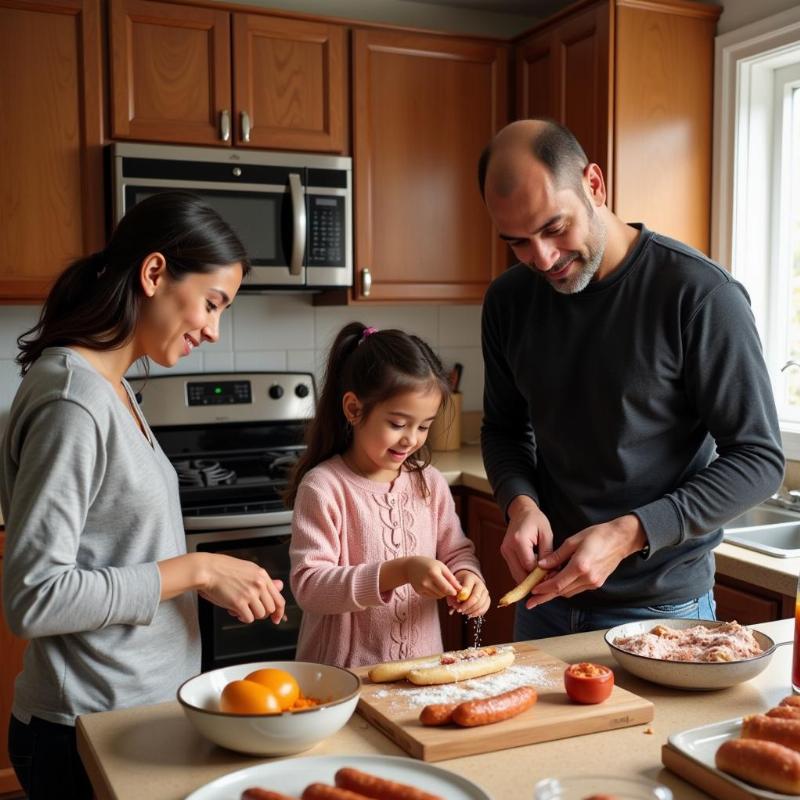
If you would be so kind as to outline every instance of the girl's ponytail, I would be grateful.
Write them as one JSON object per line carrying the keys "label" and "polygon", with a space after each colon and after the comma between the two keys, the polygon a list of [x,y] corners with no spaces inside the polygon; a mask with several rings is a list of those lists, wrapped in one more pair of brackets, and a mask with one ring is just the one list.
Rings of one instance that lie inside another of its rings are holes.
{"label": "girl's ponytail", "polygon": [[293,507],[299,485],[307,472],[321,462],[346,450],[350,442],[351,428],[344,415],[342,408],[342,398],[345,391],[341,382],[345,372],[345,365],[362,340],[365,326],[358,322],[350,322],[338,333],[329,351],[322,387],[314,419],[310,422],[306,436],[307,447],[293,472],[284,495],[284,501],[289,508]]}

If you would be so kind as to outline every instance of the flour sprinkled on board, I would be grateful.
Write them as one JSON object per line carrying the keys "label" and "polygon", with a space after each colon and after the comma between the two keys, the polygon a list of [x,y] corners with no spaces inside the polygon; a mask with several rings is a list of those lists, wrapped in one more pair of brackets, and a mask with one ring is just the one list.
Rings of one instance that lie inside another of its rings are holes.
{"label": "flour sprinkled on board", "polygon": [[371,693],[371,697],[378,699],[389,699],[393,709],[422,706],[439,703],[454,703],[496,695],[524,685],[531,685],[540,692],[562,686],[562,672],[560,666],[544,667],[515,664],[498,673],[475,679],[454,683],[431,686],[413,687],[407,684],[397,684],[390,688],[383,688]]}

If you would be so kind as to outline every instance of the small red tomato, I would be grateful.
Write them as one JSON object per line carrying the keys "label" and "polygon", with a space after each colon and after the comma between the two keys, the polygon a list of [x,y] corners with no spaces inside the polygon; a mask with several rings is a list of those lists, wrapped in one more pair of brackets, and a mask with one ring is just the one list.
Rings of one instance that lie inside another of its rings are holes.
{"label": "small red tomato", "polygon": [[564,683],[567,694],[572,701],[584,704],[596,704],[601,703],[607,699],[611,693],[614,683],[613,671],[609,668],[604,666],[586,662],[582,662],[567,667],[564,674]]}

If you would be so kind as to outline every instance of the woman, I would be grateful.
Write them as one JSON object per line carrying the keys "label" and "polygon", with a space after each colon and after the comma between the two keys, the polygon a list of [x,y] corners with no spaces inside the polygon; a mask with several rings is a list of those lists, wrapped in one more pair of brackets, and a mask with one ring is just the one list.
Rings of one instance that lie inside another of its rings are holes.
{"label": "woman", "polygon": [[9,753],[18,778],[30,797],[92,797],[75,745],[75,718],[80,714],[171,699],[181,681],[200,670],[200,648],[195,591],[245,622],[268,616],[277,624],[283,616],[282,586],[254,563],[218,554],[186,553],[177,477],[140,412],[124,375],[138,359],[148,358],[162,366],[172,366],[204,341],[217,341],[220,317],[236,294],[248,266],[244,247],[226,223],[194,194],[177,192],[156,194],[132,208],[120,222],[106,249],[75,262],[58,278],[46,300],[38,324],[18,340],[23,380],[13,402],[0,452],[0,496],[6,527],[2,602],[11,631],[30,641],[16,685],[9,732]]}

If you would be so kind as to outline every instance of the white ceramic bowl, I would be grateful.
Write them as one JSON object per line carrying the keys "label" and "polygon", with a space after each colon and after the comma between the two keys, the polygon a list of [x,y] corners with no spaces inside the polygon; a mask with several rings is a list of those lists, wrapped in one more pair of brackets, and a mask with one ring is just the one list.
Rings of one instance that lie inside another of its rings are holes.
{"label": "white ceramic bowl", "polygon": [[[248,663],[209,671],[189,679],[178,689],[177,698],[189,720],[201,734],[218,745],[247,754],[270,756],[294,754],[308,749],[341,729],[354,712],[359,699],[360,679],[344,668],[306,662],[274,661]],[[302,695],[325,701],[315,707],[269,715],[245,715],[226,713],[219,711],[219,701],[222,690],[231,681],[245,678],[249,673],[262,668],[278,668],[290,673],[297,679]]]}
{"label": "white ceramic bowl", "polygon": [[623,624],[610,629],[605,633],[605,640],[617,662],[628,672],[652,682],[675,688],[694,690],[710,690],[726,688],[753,678],[767,667],[777,646],[770,637],[756,630],[752,631],[763,652],[759,655],[742,660],[726,662],[679,662],[633,654],[614,645],[615,638],[644,634],[659,624],[676,629],[683,629],[700,625],[711,628],[724,624],[720,621],[691,619],[654,619]]}

